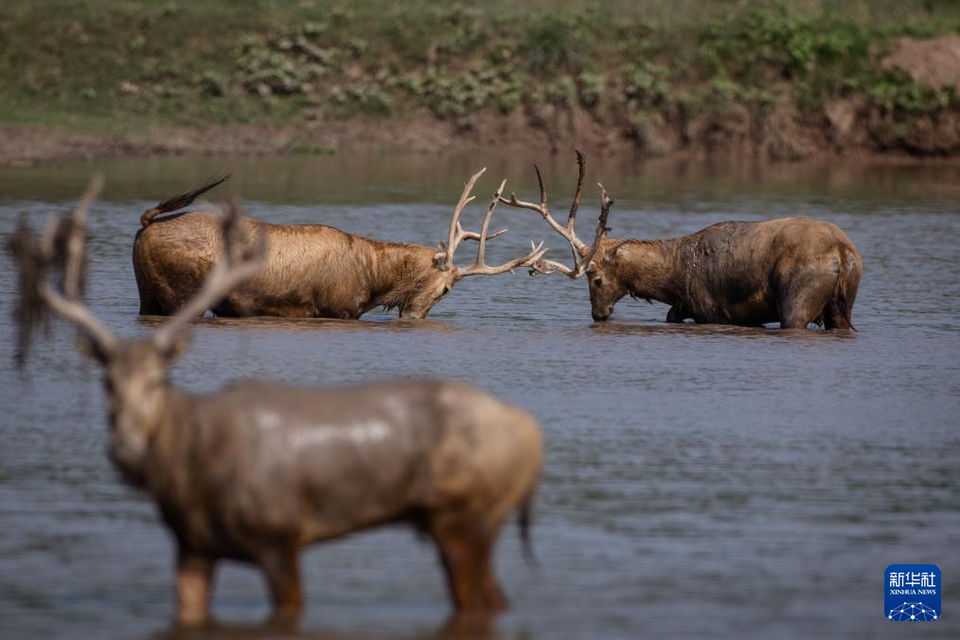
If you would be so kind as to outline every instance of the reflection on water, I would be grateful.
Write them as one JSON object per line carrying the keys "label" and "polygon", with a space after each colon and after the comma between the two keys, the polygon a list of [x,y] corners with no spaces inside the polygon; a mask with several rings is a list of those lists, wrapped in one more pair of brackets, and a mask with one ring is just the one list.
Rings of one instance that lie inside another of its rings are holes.
{"label": "reflection on water", "polygon": [[[353,332],[361,332],[377,330],[392,332],[400,332],[410,330],[450,331],[449,324],[428,319],[420,320],[402,320],[398,318],[379,317],[374,320],[361,319],[357,320],[314,318],[251,317],[247,318],[216,317],[208,315],[194,322],[195,327],[201,329],[214,328],[227,329],[235,331],[280,330],[285,331],[314,331],[331,330]],[[169,318],[162,316],[138,316],[135,321],[146,330],[155,330]]]}
{"label": "reflection on water", "polygon": [[[276,640],[280,639],[301,640],[374,640],[381,636],[360,631],[322,631],[315,629],[307,631],[279,629],[269,625],[247,625],[225,624],[216,622],[199,629],[180,628],[175,625],[151,635],[149,640]],[[452,613],[435,629],[421,631],[412,636],[401,635],[395,637],[399,640],[406,638],[416,638],[420,640],[455,640],[459,639],[482,640],[506,640],[526,638],[526,634],[506,635],[499,632],[495,624],[496,616],[480,613]]]}
{"label": "reflection on water", "polygon": [[614,320],[603,322],[594,322],[590,327],[591,331],[603,335],[631,336],[684,335],[697,340],[717,339],[723,340],[747,339],[800,341],[807,340],[825,340],[829,341],[854,339],[857,333],[853,331],[825,331],[813,325],[804,330],[797,329],[779,330],[776,325],[765,327],[747,327],[712,324],[699,325],[689,322],[682,324],[639,324]]}
{"label": "reflection on water", "polygon": [[[526,568],[513,524],[505,528],[497,551],[497,572],[515,607],[477,635],[513,637],[898,637],[903,631],[882,617],[882,571],[893,562],[934,562],[943,569],[946,614],[927,633],[960,637],[960,592],[958,479],[960,394],[960,216],[957,166],[780,165],[770,168],[593,161],[589,178],[601,178],[618,202],[610,216],[615,236],[659,237],[683,234],[727,218],[753,220],[802,213],[839,223],[863,253],[865,273],[853,315],[859,334],[665,324],[667,306],[623,299],[609,323],[592,323],[586,282],[557,277],[467,278],[421,322],[398,322],[393,314],[372,312],[361,321],[209,318],[198,321],[191,346],[171,371],[176,384],[203,393],[240,378],[271,378],[298,384],[340,384],[387,377],[432,376],[466,380],[532,411],[545,428],[548,456],[532,529],[540,569]],[[0,495],[0,637],[57,637],[172,637],[172,546],[151,505],[121,485],[105,458],[105,409],[98,368],[77,355],[72,334],[57,322],[22,376],[11,367],[13,277],[0,279]],[[233,171],[229,190],[242,193],[250,213],[277,222],[323,222],[376,237],[434,245],[445,236],[451,208],[466,178],[482,165],[489,167],[479,193],[506,175],[521,197],[535,194],[530,159],[483,154],[460,157],[211,158],[108,161],[106,199],[91,212],[90,304],[110,328],[126,338],[144,335],[163,319],[140,318],[129,250],[142,210],[221,171]],[[444,623],[450,613],[435,552],[403,528],[387,528],[312,547],[302,558],[308,607],[300,637],[455,637],[464,630]],[[38,220],[80,194],[93,164],[0,170],[0,233],[7,234],[21,210]],[[218,577],[213,612],[225,624],[212,637],[270,636],[257,626],[267,613],[267,595],[257,572],[227,562]],[[568,247],[533,212],[498,210],[495,222],[511,230],[488,247],[489,261],[503,261],[541,237],[563,258]],[[561,212],[574,187],[575,169],[570,158],[541,159],[553,208]],[[587,225],[597,197],[588,190],[579,218]],[[470,225],[483,216],[479,203],[463,214]],[[0,271],[12,273],[5,254]]]}
{"label": "reflection on water", "polygon": [[[388,153],[364,155],[262,157],[197,157],[100,160],[57,167],[57,179],[51,181],[49,165],[0,171],[0,197],[14,200],[42,198],[55,200],[76,198],[83,190],[93,169],[103,169],[109,176],[105,197],[120,201],[142,201],[149,206],[165,197],[229,172],[231,179],[213,193],[217,199],[233,194],[273,204],[307,205],[322,202],[333,205],[455,203],[466,179],[481,167],[487,167],[486,180],[491,183],[507,178],[507,190],[535,197],[537,184],[532,165],[535,161],[543,171],[550,202],[555,211],[563,211],[560,202],[572,197],[576,180],[576,166],[572,150],[568,154],[525,156],[487,148],[467,153],[448,155],[440,159],[433,155]],[[616,201],[611,218],[615,221],[623,204],[669,205],[703,211],[731,206],[735,211],[746,199],[773,203],[780,208],[813,205],[834,198],[845,198],[855,208],[909,206],[916,198],[949,200],[960,198],[960,167],[955,163],[921,166],[844,162],[760,164],[662,159],[642,162],[587,156],[589,178],[583,201],[584,211],[597,211],[598,197],[592,186],[600,179]],[[537,215],[532,212],[497,215]],[[481,182],[478,193],[487,187]]]}

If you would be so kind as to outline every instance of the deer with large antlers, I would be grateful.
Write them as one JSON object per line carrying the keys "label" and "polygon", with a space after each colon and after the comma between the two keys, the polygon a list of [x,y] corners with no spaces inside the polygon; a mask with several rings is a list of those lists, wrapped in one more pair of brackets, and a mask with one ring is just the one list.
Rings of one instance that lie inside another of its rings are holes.
{"label": "deer with large antlers", "polygon": [[792,217],[758,222],[731,221],[718,223],[690,235],[656,240],[607,238],[607,220],[612,202],[601,185],[601,211],[593,242],[588,246],[575,233],[576,216],[583,191],[585,160],[578,150],[579,179],[566,224],[561,226],[549,211],[544,183],[538,167],[536,171],[541,195],[538,203],[518,200],[514,194],[499,201],[511,206],[537,211],[547,224],[569,242],[573,255],[572,268],[558,261],[539,259],[530,273],[562,273],[573,279],[587,275],[593,320],[604,321],[611,316],[615,303],[626,295],[669,304],[667,322],[681,322],[689,318],[696,322],[756,326],[779,321],[781,328],[804,328],[813,323],[828,329],[852,328],[851,315],[862,273],[861,256],[852,242],[837,225],[805,217]]}
{"label": "deer with large antlers", "polygon": [[[255,564],[263,571],[274,605],[274,620],[296,622],[303,604],[297,557],[302,546],[386,523],[408,521],[435,542],[445,570],[451,598],[457,609],[496,611],[508,604],[492,570],[492,553],[499,530],[511,512],[519,508],[522,539],[529,545],[529,510],[541,467],[542,439],[538,425],[529,414],[469,386],[447,381],[396,381],[337,388],[310,389],[265,382],[236,383],[208,396],[193,395],[174,386],[167,376],[171,362],[184,347],[190,322],[264,268],[264,242],[250,243],[244,220],[234,209],[219,218],[221,257],[210,266],[202,285],[171,318],[143,340],[118,340],[81,301],[85,214],[100,185],[96,182],[66,224],[53,223],[38,243],[24,221],[8,242],[20,265],[21,350],[28,349],[31,330],[49,309],[77,326],[89,351],[104,367],[109,410],[109,457],[126,482],[153,497],[176,542],[177,619],[187,625],[207,620],[215,565],[227,558]],[[58,265],[66,272],[62,291],[47,281]]]}
{"label": "deer with large antlers", "polygon": [[[447,239],[439,248],[374,240],[321,224],[275,225],[245,217],[241,224],[246,237],[266,239],[267,251],[261,270],[218,303],[213,312],[221,316],[248,316],[253,315],[355,319],[376,307],[398,308],[400,318],[421,319],[451,290],[455,283],[468,276],[497,275],[534,264],[547,250],[535,245],[528,254],[497,266],[485,265],[486,242],[504,233],[505,229],[488,235],[490,220],[503,188],[503,183],[488,206],[480,233],[463,230],[460,220],[463,209],[473,198],[470,194],[485,168],[469,179],[452,215]],[[139,292],[141,315],[168,315],[177,312],[199,288],[221,250],[216,212],[194,211],[155,219],[158,214],[176,211],[190,204],[194,199],[222,182],[223,178],[183,195],[167,198],[141,217],[143,228],[138,232],[133,249],[133,262]],[[454,261],[454,253],[465,239],[479,242],[476,260],[469,267],[458,267]]]}

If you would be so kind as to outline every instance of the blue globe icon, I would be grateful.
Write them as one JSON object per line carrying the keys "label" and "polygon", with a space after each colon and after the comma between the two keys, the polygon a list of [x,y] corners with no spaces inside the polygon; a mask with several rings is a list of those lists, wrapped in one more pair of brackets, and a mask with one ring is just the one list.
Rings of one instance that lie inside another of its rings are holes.
{"label": "blue globe icon", "polygon": [[908,603],[906,602],[888,611],[888,619],[894,621],[932,621],[936,620],[938,616],[935,610],[926,606],[921,602]]}

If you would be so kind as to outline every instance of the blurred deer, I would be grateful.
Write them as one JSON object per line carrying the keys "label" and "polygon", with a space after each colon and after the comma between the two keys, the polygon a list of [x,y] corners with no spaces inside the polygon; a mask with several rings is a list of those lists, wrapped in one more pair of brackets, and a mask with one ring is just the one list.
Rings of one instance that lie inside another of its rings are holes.
{"label": "blurred deer", "polygon": [[575,196],[565,225],[560,225],[550,214],[544,184],[539,168],[535,167],[540,189],[540,203],[519,201],[514,194],[500,201],[511,206],[537,211],[548,225],[570,243],[574,266],[542,258],[533,265],[532,273],[562,273],[573,279],[587,275],[593,320],[607,321],[616,302],[626,295],[670,304],[666,322],[681,322],[690,317],[696,322],[757,326],[778,321],[782,328],[804,328],[812,322],[828,329],[852,329],[852,311],[862,273],[861,255],[851,241],[837,225],[805,217],[793,217],[757,222],[731,221],[717,223],[693,234],[660,240],[618,239],[605,237],[611,201],[602,185],[600,213],[593,242],[588,246],[575,233],[576,216],[583,191],[585,164],[583,155],[577,150],[579,174]]}
{"label": "blurred deer", "polygon": [[[398,308],[400,318],[423,319],[456,283],[467,276],[496,275],[531,265],[547,251],[540,244],[524,256],[494,267],[484,264],[486,242],[507,230],[488,235],[489,222],[505,183],[501,184],[487,211],[480,232],[464,231],[459,220],[464,207],[472,200],[471,191],[485,168],[470,178],[452,216],[446,241],[439,248],[374,240],[320,224],[276,225],[245,217],[240,223],[245,239],[266,241],[267,252],[260,270],[217,303],[213,312],[219,316],[249,316],[253,315],[355,319],[376,307]],[[175,211],[189,205],[195,198],[223,182],[224,177],[185,194],[168,198],[143,214],[133,250],[133,261],[140,299],[140,314],[165,315],[176,313],[201,286],[221,251],[218,213],[196,211],[155,219],[158,214]],[[463,269],[454,263],[454,253],[465,239],[479,242],[476,261]]]}
{"label": "blurred deer", "polygon": [[[251,244],[237,207],[216,218],[223,255],[209,267],[204,282],[173,316],[146,338],[126,341],[115,337],[82,302],[85,215],[101,184],[96,180],[68,220],[54,220],[38,242],[24,220],[8,242],[19,264],[21,299],[19,307],[22,355],[30,345],[31,333],[49,309],[76,325],[87,351],[102,364],[109,408],[109,457],[126,482],[152,496],[176,541],[177,620],[194,625],[207,620],[215,564],[226,558],[254,564],[263,571],[274,603],[274,620],[296,622],[303,606],[298,557],[302,546],[386,523],[408,521],[435,542],[445,571],[451,599],[458,610],[498,611],[508,604],[492,570],[493,545],[508,514],[519,509],[522,540],[529,546],[529,513],[541,466],[543,444],[539,427],[528,413],[464,384],[444,381],[394,381],[335,388],[302,388],[269,382],[238,382],[208,396],[195,395],[174,386],[167,375],[172,361],[187,345],[186,334],[193,320],[263,268],[263,240]],[[48,282],[53,270],[65,272],[62,291]]]}

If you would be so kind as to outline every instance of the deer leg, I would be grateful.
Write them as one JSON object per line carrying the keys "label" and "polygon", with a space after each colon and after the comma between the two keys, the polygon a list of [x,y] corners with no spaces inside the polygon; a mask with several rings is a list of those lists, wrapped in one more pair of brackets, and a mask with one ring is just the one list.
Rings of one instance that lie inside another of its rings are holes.
{"label": "deer leg", "polygon": [[823,313],[823,325],[826,330],[841,329],[849,329],[851,325],[847,319],[846,315],[840,309],[836,301],[830,301],[825,307]]}
{"label": "deer leg", "polygon": [[432,518],[430,532],[437,545],[446,576],[451,599],[458,610],[481,610],[486,608],[483,586],[483,551],[478,545],[478,535],[481,525],[478,519],[470,518],[458,513],[439,513]]}
{"label": "deer leg", "polygon": [[292,626],[296,624],[302,611],[302,595],[299,571],[299,549],[293,544],[271,549],[261,556],[259,564],[264,573],[274,606],[273,612],[270,618],[270,623],[286,626]]}
{"label": "deer leg", "polygon": [[492,527],[483,516],[439,516],[432,529],[446,572],[451,596],[458,609],[496,612],[508,608],[509,604],[495,576],[492,561],[494,547],[500,523]]}
{"label": "deer leg", "polygon": [[848,277],[848,282],[842,282],[834,296],[829,300],[824,309],[824,329],[853,329],[850,316],[856,297],[856,288],[860,282],[857,278],[851,281]]}
{"label": "deer leg", "polygon": [[499,637],[493,626],[494,617],[490,612],[478,611],[454,611],[433,636],[437,640],[461,640],[467,638],[495,638]]}
{"label": "deer leg", "polygon": [[209,613],[209,606],[212,590],[212,579],[216,560],[209,557],[191,553],[181,549],[178,551],[176,580],[177,590],[177,622],[182,625],[193,626],[202,624],[207,621]]}
{"label": "deer leg", "polygon": [[488,609],[495,611],[503,611],[509,607],[509,602],[498,582],[495,574],[493,570],[493,551],[495,540],[495,536],[491,536],[486,542],[483,549],[480,564],[480,579],[483,598]]}
{"label": "deer leg", "polygon": [[787,295],[781,300],[779,305],[780,325],[782,329],[804,329],[821,316],[831,291],[806,290],[796,294]]}
{"label": "deer leg", "polygon": [[822,317],[829,302],[835,299],[837,286],[837,275],[830,269],[813,266],[792,272],[778,283],[778,306],[781,328],[788,329],[804,329],[809,324]]}
{"label": "deer leg", "polygon": [[809,309],[788,307],[787,309],[781,311],[780,329],[805,329],[820,312],[813,312],[811,313]]}
{"label": "deer leg", "polygon": [[684,311],[681,305],[678,303],[671,306],[667,313],[666,320],[667,323],[683,323],[686,316]]}
{"label": "deer leg", "polygon": [[154,297],[148,293],[140,292],[140,308],[139,315],[162,315],[163,309]]}

